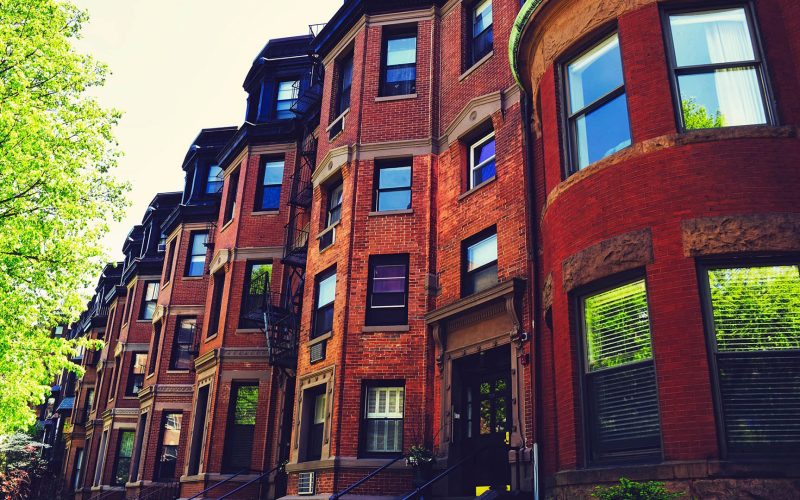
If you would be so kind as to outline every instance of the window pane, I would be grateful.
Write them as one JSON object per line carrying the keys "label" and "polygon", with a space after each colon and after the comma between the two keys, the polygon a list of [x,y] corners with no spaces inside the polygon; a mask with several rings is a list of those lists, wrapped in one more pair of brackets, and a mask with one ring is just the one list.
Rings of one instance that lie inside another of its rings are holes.
{"label": "window pane", "polygon": [[473,165],[477,166],[478,165],[491,159],[495,157],[495,139],[493,138],[477,146],[473,150]]}
{"label": "window pane", "polygon": [[482,166],[478,168],[473,171],[472,180],[472,188],[490,179],[496,175],[496,165],[494,160],[488,162]]}
{"label": "window pane", "polygon": [[669,19],[676,61],[679,67],[754,60],[754,53],[745,10],[741,8],[670,15]]}
{"label": "window pane", "polygon": [[235,404],[234,425],[255,425],[256,421],[256,414],[258,399],[258,386],[239,386],[237,391]]}
{"label": "window pane", "polygon": [[377,209],[378,211],[399,210],[406,210],[411,208],[411,190],[401,190],[397,191],[379,192],[378,197],[378,204]]}
{"label": "window pane", "polygon": [[411,64],[416,62],[416,37],[411,37],[391,39],[387,41],[387,66],[406,64]]}
{"label": "window pane", "polygon": [[404,166],[400,167],[379,168],[379,188],[383,189],[387,188],[408,187],[411,183],[411,166]]}
{"label": "window pane", "polygon": [[212,165],[209,170],[207,182],[206,187],[206,193],[220,193],[223,185],[223,172],[221,168],[217,165]]}
{"label": "window pane", "polygon": [[581,116],[575,120],[576,136],[576,144],[578,159],[578,168],[580,169],[630,145],[631,141],[626,96],[623,94],[613,100],[589,113]]}
{"label": "window pane", "polygon": [[157,299],[159,288],[159,283],[152,282],[154,283],[148,283],[146,290],[145,300],[149,301]]}
{"label": "window pane", "polygon": [[273,184],[281,184],[283,179],[284,162],[281,160],[277,161],[270,161],[265,163],[263,185]]}
{"label": "window pane", "polygon": [[478,4],[473,13],[473,37],[477,36],[492,25],[492,4],[491,0],[487,0],[482,3]]}
{"label": "window pane", "polygon": [[410,93],[411,91],[410,84],[416,80],[416,65],[407,65],[405,66],[395,66],[387,68],[386,78],[386,82],[390,84],[397,84],[405,82],[409,84],[404,86],[398,85],[392,86],[392,89],[400,90],[403,89]]}
{"label": "window pane", "polygon": [[616,33],[582,55],[568,65],[568,85],[570,97],[570,113],[573,114],[618,88],[624,84],[618,36]]}
{"label": "window pane", "polygon": [[194,257],[200,255],[205,256],[206,252],[206,245],[208,234],[206,233],[194,233],[192,236],[192,242],[191,253]]}
{"label": "window pane", "polygon": [[495,264],[487,267],[479,271],[475,271],[472,273],[470,278],[471,282],[471,288],[470,293],[475,293],[486,289],[498,283],[498,276],[497,265]]}
{"label": "window pane", "polygon": [[165,416],[164,423],[163,446],[178,446],[180,438],[182,415],[181,413],[170,413]]}
{"label": "window pane", "polygon": [[326,411],[326,396],[323,392],[323,394],[318,394],[315,398],[314,405],[314,415],[313,424],[324,424]]}
{"label": "window pane", "polygon": [[495,233],[485,239],[468,247],[467,250],[467,271],[471,271],[486,264],[497,260],[497,237]]}
{"label": "window pane", "polygon": [[760,85],[756,69],[751,67],[718,70],[707,73],[678,76],[685,128],[690,129],[709,128],[766,123],[766,118]]}
{"label": "window pane", "polygon": [[134,361],[132,371],[133,375],[134,374],[140,375],[145,373],[145,370],[147,358],[147,353],[136,353],[134,356]]}
{"label": "window pane", "polygon": [[250,277],[249,292],[251,295],[256,294],[264,294],[267,290],[272,270],[272,264],[255,264],[251,266]]}
{"label": "window pane", "polygon": [[797,266],[776,266],[709,270],[708,274],[717,346],[719,351],[756,351],[782,349],[800,349],[800,274]]}
{"label": "window pane", "polygon": [[297,98],[297,81],[283,81],[279,83],[278,89],[278,93],[277,97],[279,101],[284,100],[293,100]]}
{"label": "window pane", "polygon": [[275,186],[267,186],[263,187],[262,195],[261,204],[260,208],[264,210],[270,209],[275,210],[279,209],[280,205],[281,185]]}
{"label": "window pane", "polygon": [[318,288],[317,307],[320,308],[320,307],[334,302],[336,282],[336,275],[334,274],[320,281]]}
{"label": "window pane", "polygon": [[621,365],[627,363],[650,359],[652,354],[648,308],[645,281],[641,280],[584,298],[584,319],[586,327],[588,367],[589,371]]}

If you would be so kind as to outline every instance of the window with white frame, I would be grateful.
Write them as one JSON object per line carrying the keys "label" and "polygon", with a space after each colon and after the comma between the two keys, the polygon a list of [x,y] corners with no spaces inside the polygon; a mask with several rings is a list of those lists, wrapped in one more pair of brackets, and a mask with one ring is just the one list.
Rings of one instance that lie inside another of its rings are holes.
{"label": "window with white frame", "polygon": [[469,148],[469,190],[493,178],[496,174],[495,151],[495,133],[491,132],[472,143]]}
{"label": "window with white frame", "polygon": [[403,440],[404,394],[404,386],[388,386],[384,384],[367,384],[364,404],[363,423],[363,454],[396,454],[402,452]]}

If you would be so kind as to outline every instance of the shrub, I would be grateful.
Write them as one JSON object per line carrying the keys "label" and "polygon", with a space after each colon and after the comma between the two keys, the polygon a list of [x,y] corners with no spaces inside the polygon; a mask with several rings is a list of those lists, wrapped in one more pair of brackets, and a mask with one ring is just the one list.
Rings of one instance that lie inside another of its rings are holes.
{"label": "shrub", "polygon": [[633,481],[623,477],[619,481],[620,484],[611,486],[596,486],[592,495],[600,500],[670,500],[684,496],[683,493],[674,493],[666,489],[664,483],[652,481],[643,483]]}

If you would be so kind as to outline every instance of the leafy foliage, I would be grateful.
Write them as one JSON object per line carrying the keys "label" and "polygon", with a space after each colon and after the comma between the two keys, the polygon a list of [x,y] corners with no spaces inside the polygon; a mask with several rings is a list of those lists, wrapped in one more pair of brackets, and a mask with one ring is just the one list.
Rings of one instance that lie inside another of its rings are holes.
{"label": "leafy foliage", "polygon": [[0,436],[0,493],[2,497],[12,500],[29,498],[33,492],[34,484],[48,473],[45,461],[41,459],[41,450],[43,445],[28,434],[21,432],[16,432],[11,434]]}
{"label": "leafy foliage", "polygon": [[720,349],[729,351],[779,349],[800,349],[800,269],[796,266],[768,266],[766,267],[732,268],[710,270],[708,274],[717,343]]}
{"label": "leafy foliage", "polygon": [[587,332],[589,366],[590,370],[612,367],[627,363],[649,359],[652,355],[647,299],[645,282],[641,280],[587,297],[584,303],[584,313]]}
{"label": "leafy foliage", "polygon": [[671,492],[665,488],[664,483],[652,481],[643,483],[633,481],[623,477],[619,479],[620,484],[611,486],[598,486],[594,489],[593,496],[601,500],[668,500],[684,496],[684,494]]}
{"label": "leafy foliage", "polygon": [[725,126],[725,118],[718,110],[714,115],[709,114],[705,107],[697,104],[694,98],[684,99],[681,101],[685,129],[689,130],[715,128],[720,128]]}
{"label": "leafy foliage", "polygon": [[112,132],[120,113],[102,108],[86,91],[103,84],[107,69],[90,57],[76,52],[72,45],[88,15],[69,3],[57,0],[5,0],[0,3],[0,435],[25,427],[35,419],[30,407],[42,402],[53,376],[64,368],[80,374],[80,368],[68,360],[81,342],[50,338],[51,328],[75,319],[86,301],[91,278],[96,277],[105,261],[101,241],[108,220],[121,217],[126,186],[116,181],[111,173],[119,156]]}

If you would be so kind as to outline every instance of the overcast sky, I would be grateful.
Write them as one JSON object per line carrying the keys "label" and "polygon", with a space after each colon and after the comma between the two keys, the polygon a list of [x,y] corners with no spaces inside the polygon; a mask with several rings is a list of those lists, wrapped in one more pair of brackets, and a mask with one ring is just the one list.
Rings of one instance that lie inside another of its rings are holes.
{"label": "overcast sky", "polygon": [[242,83],[256,55],[269,39],[308,33],[308,24],[325,23],[341,4],[343,0],[127,0],[74,0],[77,5],[89,11],[91,21],[85,26],[79,49],[108,64],[112,73],[104,88],[96,92],[103,106],[120,109],[125,114],[117,130],[117,137],[124,155],[116,174],[133,185],[129,197],[132,203],[122,223],[113,223],[105,242],[112,258],[120,258],[123,240],[132,226],[140,222],[147,204],[157,192],[183,190],[183,172],[180,167],[187,149],[201,128],[240,125],[244,119],[245,99]]}

